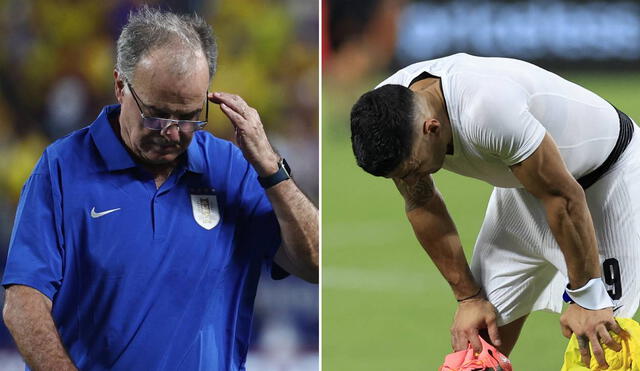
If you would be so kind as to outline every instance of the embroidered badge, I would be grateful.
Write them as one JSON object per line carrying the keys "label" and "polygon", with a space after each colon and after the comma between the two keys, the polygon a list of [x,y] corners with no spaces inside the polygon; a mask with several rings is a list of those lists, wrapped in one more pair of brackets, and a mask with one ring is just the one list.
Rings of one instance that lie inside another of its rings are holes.
{"label": "embroidered badge", "polygon": [[190,190],[190,195],[193,215],[196,222],[202,227],[208,230],[212,229],[219,223],[220,217],[217,200],[215,193],[215,190],[198,188]]}

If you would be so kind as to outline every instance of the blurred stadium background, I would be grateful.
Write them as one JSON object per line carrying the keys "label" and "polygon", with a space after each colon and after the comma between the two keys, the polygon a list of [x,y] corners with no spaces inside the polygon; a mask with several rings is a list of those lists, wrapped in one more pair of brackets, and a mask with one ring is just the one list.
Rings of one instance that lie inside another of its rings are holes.
{"label": "blurred stadium background", "polygon": [[[323,228],[322,345],[324,370],[436,370],[450,350],[449,329],[456,305],[448,286],[417,242],[405,217],[403,202],[391,181],[370,176],[356,166],[350,146],[349,111],[356,99],[396,70],[417,61],[463,52],[479,55],[516,57],[536,63],[596,92],[640,122],[640,3],[636,1],[467,1],[323,0],[323,101],[322,106]],[[567,340],[561,336],[558,315],[539,312],[530,316],[511,358],[517,370],[559,370]],[[486,184],[442,171],[434,178],[458,227],[468,259],[483,218],[491,187]]]}
{"label": "blurred stadium background", "polygon": [[[13,219],[21,188],[46,145],[58,138],[91,123],[104,105],[115,103],[112,72],[115,61],[115,41],[130,11],[145,3],[172,9],[178,12],[197,12],[208,20],[217,36],[219,47],[218,72],[212,83],[214,89],[238,94],[259,111],[272,143],[290,161],[297,183],[318,204],[318,2],[314,0],[238,0],[138,1],[134,0],[96,1],[0,0],[0,131],[0,269],[4,268]],[[293,278],[280,281],[262,280],[256,302],[252,348],[247,365],[249,370],[318,370],[318,287]],[[24,369],[5,325],[0,325],[0,370]],[[227,119],[213,106],[208,129],[220,137],[231,139],[232,129]]]}

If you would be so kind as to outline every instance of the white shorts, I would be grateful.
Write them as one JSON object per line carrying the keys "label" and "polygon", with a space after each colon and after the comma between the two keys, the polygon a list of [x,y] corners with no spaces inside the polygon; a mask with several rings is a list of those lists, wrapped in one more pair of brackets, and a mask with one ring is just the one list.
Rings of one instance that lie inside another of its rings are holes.
{"label": "white shorts", "polygon": [[[541,202],[524,189],[495,188],[491,196],[484,221],[475,246],[471,269],[477,281],[481,283],[490,301],[498,310],[498,325],[507,324],[533,311],[544,310],[560,313],[563,305],[562,295],[568,282],[566,265],[560,249],[549,227]],[[614,301],[614,315],[620,317],[633,317],[640,301],[640,128],[635,127],[633,137],[629,145],[618,160],[606,174],[585,191],[595,229],[605,284]]]}

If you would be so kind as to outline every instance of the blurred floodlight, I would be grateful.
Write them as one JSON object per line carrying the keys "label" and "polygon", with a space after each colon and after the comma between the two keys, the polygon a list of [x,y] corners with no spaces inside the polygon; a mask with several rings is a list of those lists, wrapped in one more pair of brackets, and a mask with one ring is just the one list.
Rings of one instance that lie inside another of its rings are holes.
{"label": "blurred floodlight", "polygon": [[462,51],[482,55],[507,56],[529,59],[553,58],[570,61],[577,60],[596,61],[610,59],[629,61],[640,59],[640,4],[628,1],[599,1],[584,3],[557,2],[529,0],[511,3],[488,1],[417,2],[409,4],[404,10],[400,20],[396,50],[398,60],[402,64],[433,58]]}

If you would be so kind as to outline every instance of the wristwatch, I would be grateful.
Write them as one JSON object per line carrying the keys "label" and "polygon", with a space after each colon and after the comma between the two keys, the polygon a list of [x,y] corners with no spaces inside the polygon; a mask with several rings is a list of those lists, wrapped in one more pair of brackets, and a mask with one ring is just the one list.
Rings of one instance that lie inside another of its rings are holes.
{"label": "wristwatch", "polygon": [[258,180],[261,185],[265,190],[281,182],[291,178],[291,170],[288,164],[284,158],[280,158],[282,159],[278,163],[278,169],[275,173],[265,177],[258,176]]}

